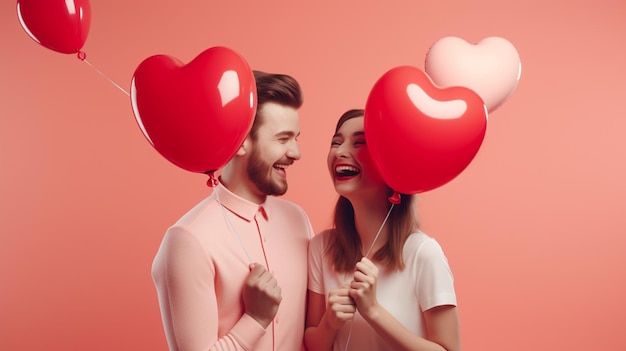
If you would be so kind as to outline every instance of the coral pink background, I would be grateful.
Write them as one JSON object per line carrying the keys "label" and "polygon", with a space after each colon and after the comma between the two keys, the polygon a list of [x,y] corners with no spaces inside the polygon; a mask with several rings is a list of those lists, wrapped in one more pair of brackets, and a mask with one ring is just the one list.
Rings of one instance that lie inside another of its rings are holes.
{"label": "coral pink background", "polygon": [[440,240],[455,272],[464,350],[584,350],[623,349],[626,248],[626,66],[626,2],[620,0],[550,1],[449,0],[433,1],[200,1],[121,0],[93,1],[91,29],[84,50],[92,67],[74,56],[57,53],[40,46],[26,35],[16,18],[15,1],[3,0],[0,6],[0,334],[1,350],[167,350],[150,271],[152,258],[167,227],[209,192],[203,175],[187,173],[166,161],[146,142],[134,119],[129,98],[96,70],[128,91],[134,70],[143,59],[155,54],[168,54],[187,62],[209,47],[223,45],[240,52],[254,69],[291,74],[301,82],[306,97],[301,117],[303,159],[289,170],[290,188],[287,198],[299,202],[308,212],[317,231],[327,227],[335,195],[325,168],[325,157],[335,120],[345,109],[363,106],[373,82],[388,69],[400,65],[422,66],[431,43],[445,36],[457,36],[473,43],[491,35],[505,37],[517,47],[523,66],[521,82],[510,99],[490,116],[486,139],[472,164],[455,181],[421,196],[420,211],[424,230]]}

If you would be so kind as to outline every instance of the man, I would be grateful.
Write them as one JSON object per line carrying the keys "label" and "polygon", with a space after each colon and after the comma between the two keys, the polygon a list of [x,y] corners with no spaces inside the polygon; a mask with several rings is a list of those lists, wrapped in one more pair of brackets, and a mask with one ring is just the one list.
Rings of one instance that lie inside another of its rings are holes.
{"label": "man", "polygon": [[307,282],[307,246],[313,232],[309,219],[300,207],[276,196],[283,195],[287,190],[286,174],[288,167],[301,157],[296,139],[299,134],[299,118],[297,109],[302,105],[300,86],[291,76],[254,71],[258,95],[257,112],[251,131],[237,152],[223,169],[220,180],[211,195],[198,204],[168,229],[153,263],[152,274],[157,290],[165,332],[170,350],[192,351],[223,350],[263,350],[284,351],[301,350],[304,325]]}

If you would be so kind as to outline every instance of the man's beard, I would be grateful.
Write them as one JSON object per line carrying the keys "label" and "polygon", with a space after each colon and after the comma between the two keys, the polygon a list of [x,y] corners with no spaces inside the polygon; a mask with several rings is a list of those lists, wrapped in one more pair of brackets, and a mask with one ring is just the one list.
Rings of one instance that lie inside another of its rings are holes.
{"label": "man's beard", "polygon": [[284,195],[287,190],[287,182],[273,182],[271,177],[273,165],[269,165],[262,160],[256,148],[250,156],[247,171],[248,176],[250,179],[256,186],[259,190],[267,195]]}

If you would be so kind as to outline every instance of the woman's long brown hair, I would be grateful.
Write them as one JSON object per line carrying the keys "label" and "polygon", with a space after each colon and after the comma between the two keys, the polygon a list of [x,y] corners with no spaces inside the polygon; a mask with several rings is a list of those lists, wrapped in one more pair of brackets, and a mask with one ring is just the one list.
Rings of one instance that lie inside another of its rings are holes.
{"label": "woman's long brown hair", "polygon": [[[326,252],[332,263],[335,270],[339,272],[352,272],[356,264],[365,254],[360,251],[361,241],[356,229],[354,209],[350,201],[343,196],[339,196],[335,207],[333,228],[328,240]],[[401,194],[401,202],[395,205],[386,223],[389,228],[389,234],[388,239],[384,246],[377,250],[372,257],[374,261],[378,262],[391,271],[404,270],[404,262],[402,252],[405,241],[410,234],[419,228],[419,225],[415,211],[416,195]],[[354,109],[346,112],[340,117],[335,130],[335,134],[348,119],[364,116],[364,109]],[[393,191],[389,189],[389,196]]]}

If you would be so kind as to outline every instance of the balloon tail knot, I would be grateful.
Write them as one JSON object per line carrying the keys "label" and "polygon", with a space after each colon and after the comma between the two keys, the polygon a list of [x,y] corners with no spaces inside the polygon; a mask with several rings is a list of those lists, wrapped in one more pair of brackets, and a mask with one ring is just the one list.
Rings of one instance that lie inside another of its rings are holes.
{"label": "balloon tail knot", "polygon": [[401,198],[399,193],[395,192],[387,199],[393,204],[397,204],[396,205],[400,203],[401,202]]}
{"label": "balloon tail knot", "polygon": [[207,181],[207,186],[211,187],[212,188],[218,185],[219,181],[215,178],[214,171],[206,171],[208,172],[204,172],[209,176],[209,179]]}
{"label": "balloon tail knot", "polygon": [[77,53],[77,58],[82,61],[84,61],[86,58],[86,53],[84,52],[79,50]]}

